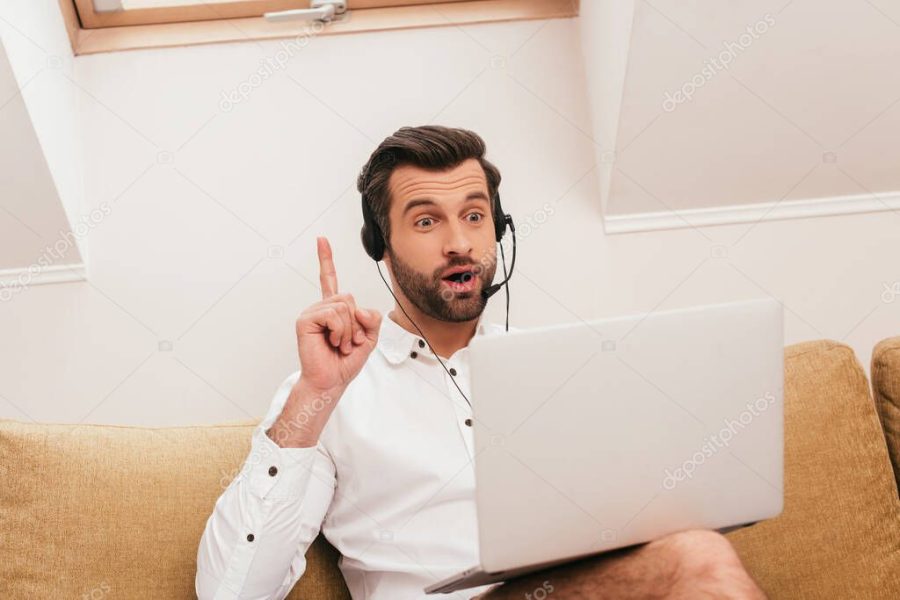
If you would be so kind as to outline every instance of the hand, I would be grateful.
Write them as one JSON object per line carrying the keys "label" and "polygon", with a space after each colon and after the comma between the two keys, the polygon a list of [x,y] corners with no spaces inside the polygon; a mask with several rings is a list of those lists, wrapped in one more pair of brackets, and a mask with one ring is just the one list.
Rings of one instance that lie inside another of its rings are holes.
{"label": "hand", "polygon": [[323,392],[342,391],[358,374],[377,342],[382,317],[377,311],[358,308],[351,294],[338,294],[338,283],[330,245],[326,237],[316,239],[320,270],[320,281],[323,299],[304,310],[296,322],[296,330],[302,378],[310,388]]}

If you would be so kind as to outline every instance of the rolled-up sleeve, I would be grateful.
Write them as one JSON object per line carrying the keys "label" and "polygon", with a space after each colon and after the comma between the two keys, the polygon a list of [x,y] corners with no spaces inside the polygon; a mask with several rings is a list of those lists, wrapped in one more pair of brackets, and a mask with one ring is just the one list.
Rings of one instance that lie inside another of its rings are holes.
{"label": "rolled-up sleeve", "polygon": [[305,553],[318,533],[334,494],[335,472],[333,461],[322,444],[307,448],[281,448],[265,433],[280,414],[299,375],[299,371],[287,378],[277,390],[267,414],[252,434],[251,449],[239,473],[218,499],[201,538],[197,557],[196,592],[199,599],[283,599],[306,569]]}

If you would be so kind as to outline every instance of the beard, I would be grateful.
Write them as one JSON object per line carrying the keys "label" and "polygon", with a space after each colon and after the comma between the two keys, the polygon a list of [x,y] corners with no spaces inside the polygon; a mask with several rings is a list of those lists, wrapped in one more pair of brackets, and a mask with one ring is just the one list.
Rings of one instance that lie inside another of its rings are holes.
{"label": "beard", "polygon": [[[463,322],[478,318],[484,311],[487,301],[481,294],[482,289],[493,282],[497,264],[492,263],[484,267],[466,259],[453,260],[430,276],[417,271],[397,257],[392,251],[388,249],[396,282],[408,299],[423,313],[437,320],[452,322]],[[442,273],[449,268],[458,266],[472,266],[474,272],[479,275],[479,285],[470,292],[456,292],[443,285]]]}

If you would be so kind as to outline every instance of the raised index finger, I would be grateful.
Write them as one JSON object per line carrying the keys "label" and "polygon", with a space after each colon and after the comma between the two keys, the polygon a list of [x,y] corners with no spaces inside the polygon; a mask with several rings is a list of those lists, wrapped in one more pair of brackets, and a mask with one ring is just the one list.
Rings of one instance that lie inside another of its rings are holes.
{"label": "raised index finger", "polygon": [[317,247],[320,266],[320,282],[323,300],[338,293],[338,286],[336,272],[333,260],[332,251],[329,243],[326,237],[317,237]]}

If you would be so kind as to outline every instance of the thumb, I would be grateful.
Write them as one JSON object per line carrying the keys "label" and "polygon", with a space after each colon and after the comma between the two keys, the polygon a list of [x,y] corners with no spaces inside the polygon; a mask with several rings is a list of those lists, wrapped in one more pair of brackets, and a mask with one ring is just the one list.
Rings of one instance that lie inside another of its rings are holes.
{"label": "thumb", "polygon": [[370,339],[377,339],[382,319],[382,315],[378,311],[371,309],[363,309],[358,307],[356,310],[356,315],[357,319],[364,329],[366,337]]}

